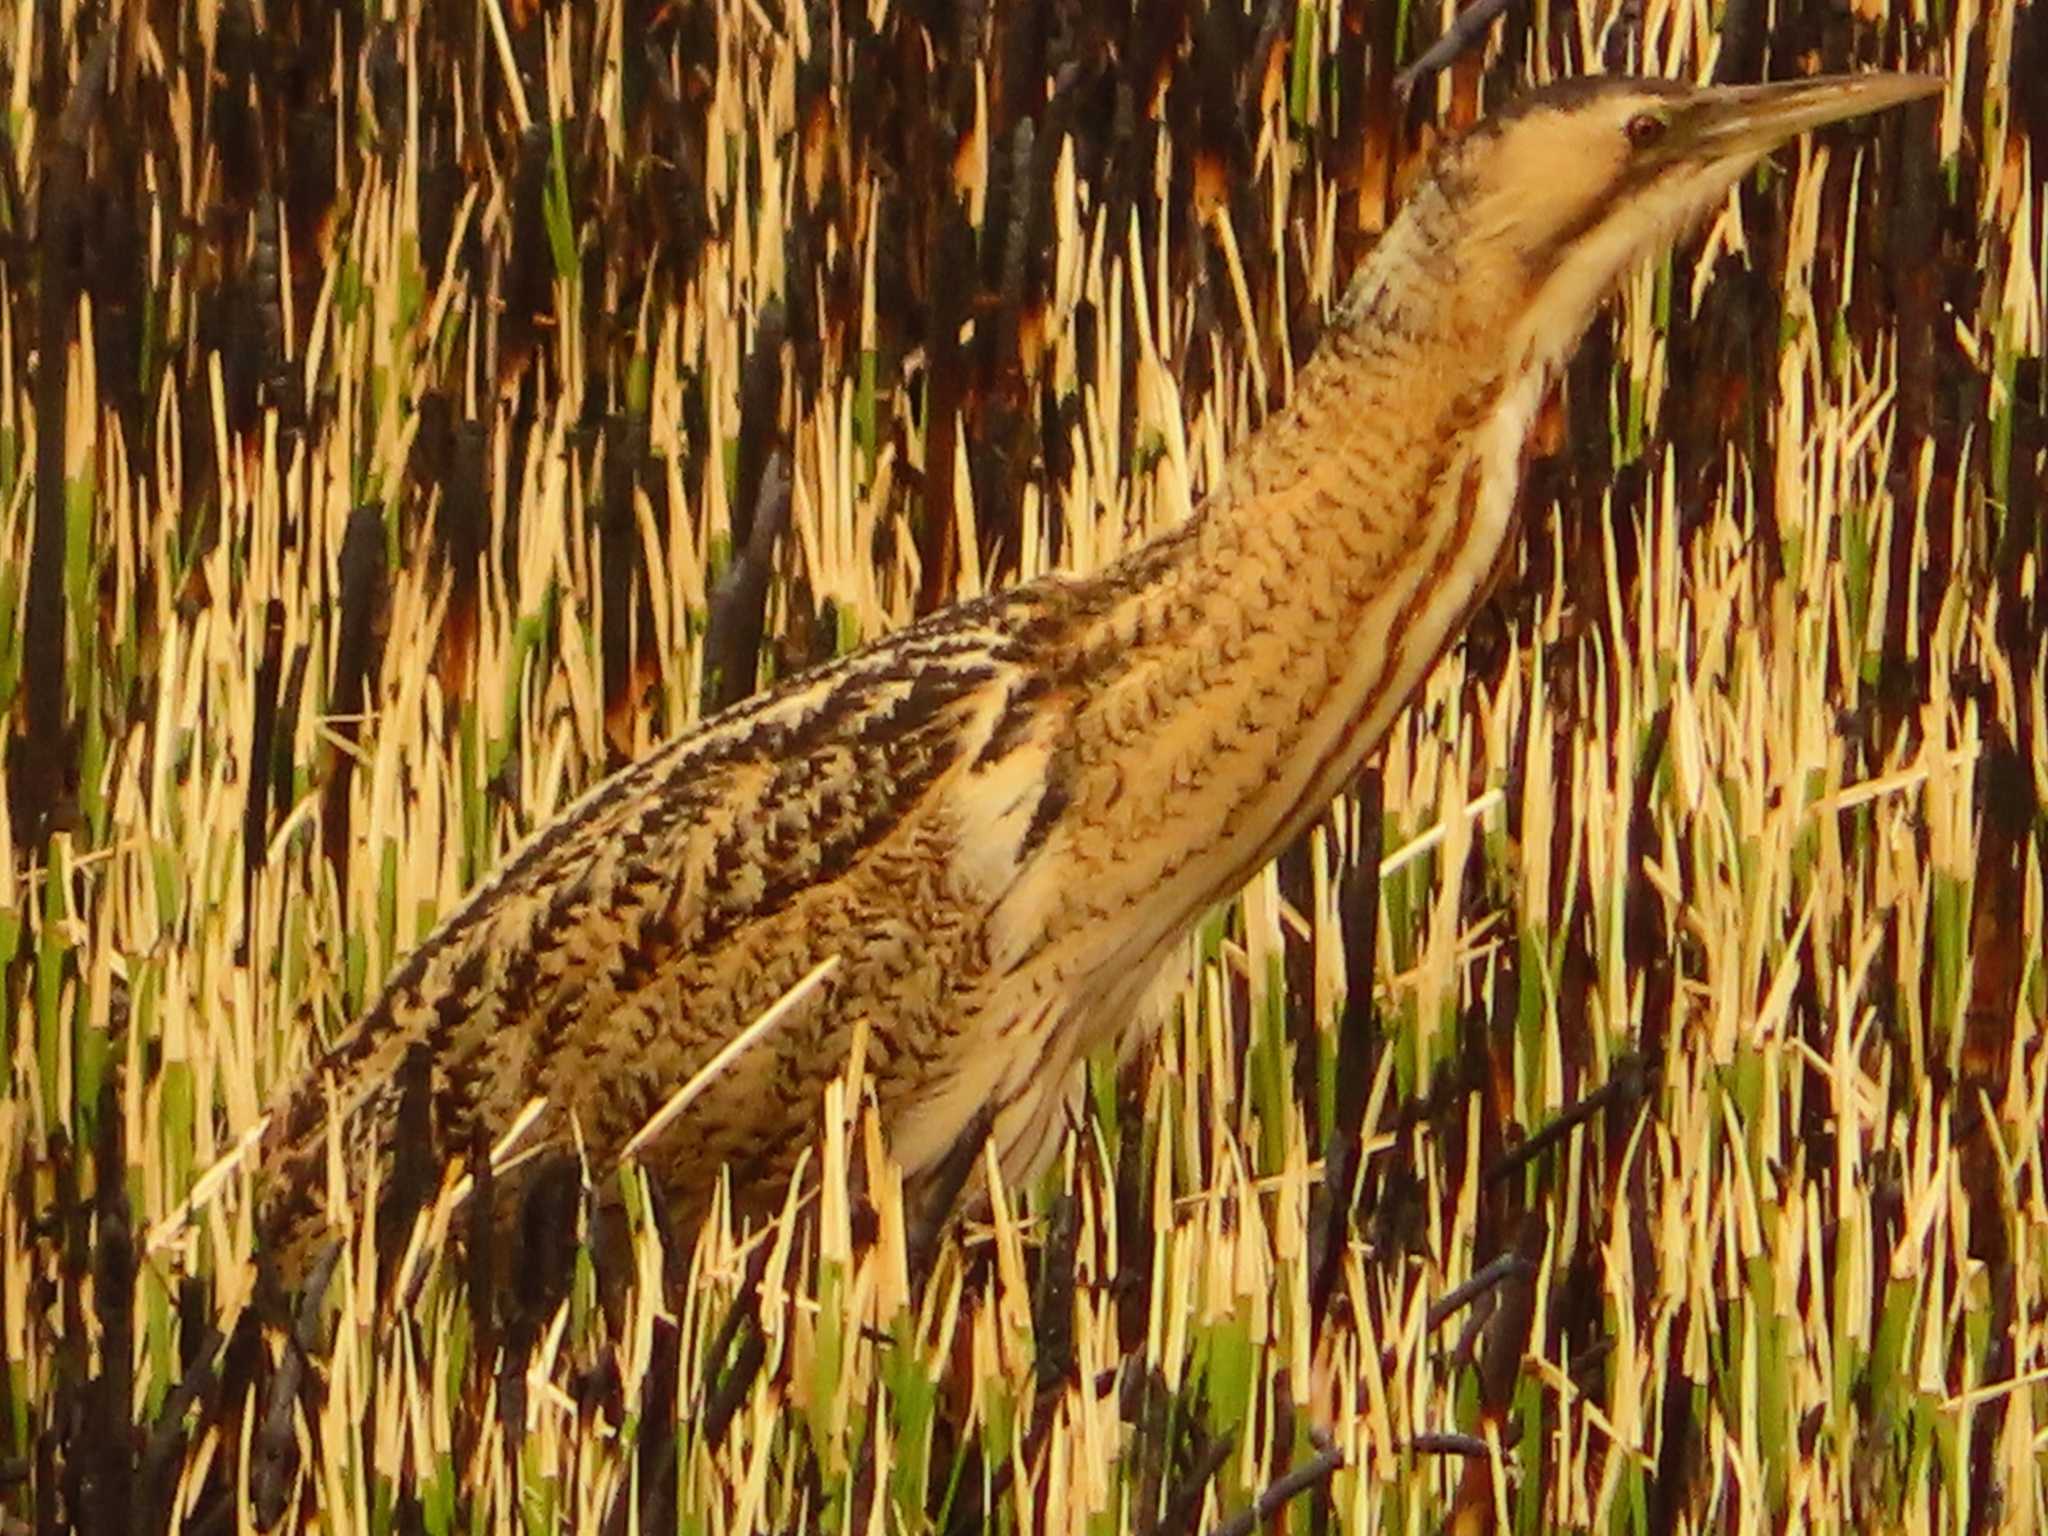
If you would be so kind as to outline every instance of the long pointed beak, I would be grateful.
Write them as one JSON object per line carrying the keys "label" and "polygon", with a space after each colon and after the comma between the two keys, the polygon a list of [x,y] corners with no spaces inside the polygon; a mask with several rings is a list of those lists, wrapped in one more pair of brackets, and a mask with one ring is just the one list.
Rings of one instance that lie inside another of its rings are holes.
{"label": "long pointed beak", "polygon": [[1669,143],[1672,155],[1693,160],[1712,161],[1760,155],[1808,130],[1930,96],[1944,90],[1946,82],[1938,75],[1878,73],[1852,76],[1834,76],[1754,86],[1719,87],[1702,90],[1676,124]]}

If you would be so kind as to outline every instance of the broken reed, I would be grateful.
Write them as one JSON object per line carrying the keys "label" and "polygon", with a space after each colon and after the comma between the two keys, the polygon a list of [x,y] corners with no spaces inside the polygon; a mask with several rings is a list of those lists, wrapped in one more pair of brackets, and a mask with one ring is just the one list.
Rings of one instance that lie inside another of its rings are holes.
{"label": "broken reed", "polygon": [[[1528,497],[1529,537],[1497,605],[1435,677],[1367,788],[1198,934],[1176,1022],[1135,1080],[1097,1062],[1083,1129],[1055,1178],[913,1265],[913,1229],[848,1093],[829,1116],[824,1206],[740,1246],[714,1231],[680,1292],[640,1286],[610,1315],[578,1266],[563,1303],[483,1310],[433,1254],[405,1320],[373,1325],[358,1244],[316,1318],[320,1387],[249,1435],[299,1452],[302,1500],[340,1527],[592,1525],[630,1505],[647,1525],[1157,1530],[1211,1524],[1332,1443],[1324,1510],[1348,1528],[1432,1529],[1454,1513],[1507,1525],[1951,1528],[2042,1519],[2043,819],[2041,216],[2006,3],[1911,55],[1955,80],[1934,135],[1848,136],[1786,154],[1687,255],[1637,279],[1569,382],[1569,416]],[[695,715],[957,593],[1106,558],[1181,515],[1290,378],[1322,309],[1420,153],[1389,92],[1393,13],[1105,12],[1062,58],[1008,6],[970,43],[905,18],[705,6],[657,24],[621,4],[571,16],[489,10],[490,48],[426,15],[385,29],[311,6],[267,18],[319,65],[292,86],[236,6],[174,10],[110,60],[134,138],[103,114],[80,129],[104,188],[66,371],[30,369],[40,318],[12,290],[0,306],[0,694],[53,695],[21,613],[36,504],[26,447],[61,448],[64,753],[12,757],[0,889],[12,1090],[0,1103],[0,1293],[10,1511],[137,1508],[179,1524],[234,1463],[253,1362],[209,1353],[252,1295],[245,1191],[211,1201],[171,1252],[124,1258],[460,894],[581,785]],[[1451,122],[1525,66],[1569,72],[1615,39],[1608,7],[1543,10],[1430,88]],[[1635,42],[1650,72],[1690,73],[1749,34],[1688,6]],[[46,842],[20,818],[26,771],[73,755],[76,810]],[[1486,1336],[1434,1304],[1501,1259],[1516,1264]],[[1607,1110],[1527,1158],[1516,1144],[1610,1083]],[[886,136],[869,82],[957,132]],[[1356,1212],[1329,1194],[1331,1165],[1358,1173]]]}

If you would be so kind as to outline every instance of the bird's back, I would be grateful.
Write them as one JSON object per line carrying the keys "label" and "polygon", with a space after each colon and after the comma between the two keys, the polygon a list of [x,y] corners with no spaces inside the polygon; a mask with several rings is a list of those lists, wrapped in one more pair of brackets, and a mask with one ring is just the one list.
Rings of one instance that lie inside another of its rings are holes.
{"label": "bird's back", "polygon": [[[936,616],[710,720],[606,781],[545,828],[407,958],[363,1017],[279,1102],[259,1175],[260,1233],[287,1278],[298,1277],[326,1239],[330,1122],[337,1119],[352,1195],[373,1160],[388,1191],[400,1148],[437,1183],[447,1163],[499,1138],[533,1099],[546,1104],[522,1145],[566,1154],[579,1143],[600,1178],[672,1093],[823,960],[838,959],[828,978],[636,1153],[679,1222],[701,1214],[725,1166],[743,1200],[777,1201],[817,1115],[823,1085],[844,1068],[856,1020],[868,1020],[870,1075],[907,1170],[937,1159],[1005,1074],[994,1044],[1008,1031],[1012,1062],[1042,1055],[1029,1032],[1059,1022],[1028,975],[992,973],[992,915],[1009,873],[985,843],[1005,819],[1026,831],[1041,811],[1044,745],[1059,733],[1042,655],[1070,586],[1054,579]],[[498,1186],[498,1219],[516,1209],[517,1178]],[[408,1082],[427,1123],[407,1120]]]}

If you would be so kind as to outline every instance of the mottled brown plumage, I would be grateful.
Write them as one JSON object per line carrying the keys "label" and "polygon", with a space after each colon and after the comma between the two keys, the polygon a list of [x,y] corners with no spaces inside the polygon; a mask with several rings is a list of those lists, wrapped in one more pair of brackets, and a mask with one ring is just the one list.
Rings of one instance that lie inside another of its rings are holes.
{"label": "mottled brown plumage", "polygon": [[[1023,1173],[1054,1145],[1075,1063],[1105,1038],[1141,1039],[1148,992],[1192,924],[1304,829],[1352,776],[1469,615],[1508,549],[1528,434],[1546,392],[1617,275],[1673,238],[1766,150],[1801,129],[1924,94],[1933,81],[1870,77],[1731,91],[1609,79],[1539,92],[1448,148],[1354,282],[1288,406],[1243,444],[1192,520],[1093,577],[1056,576],[948,610],[703,724],[597,788],[545,829],[401,965],[364,1019],[281,1102],[260,1170],[262,1239],[294,1278],[326,1236],[328,1106],[338,1105],[351,1169],[404,1145],[434,1168],[501,1132],[532,1098],[548,1103],[531,1141],[571,1146],[571,1116],[600,1174],[677,1087],[823,959],[840,958],[831,977],[637,1154],[682,1222],[701,1212],[723,1167],[744,1195],[778,1197],[860,1018],[871,1028],[868,1066],[896,1157],[913,1177],[929,1171],[985,1102],[1005,1168]],[[399,1132],[409,1079],[421,1124]]]}

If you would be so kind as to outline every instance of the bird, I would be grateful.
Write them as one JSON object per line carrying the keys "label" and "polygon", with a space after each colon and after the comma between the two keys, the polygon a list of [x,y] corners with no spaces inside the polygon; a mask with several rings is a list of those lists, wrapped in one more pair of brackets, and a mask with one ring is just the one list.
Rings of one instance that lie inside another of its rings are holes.
{"label": "bird", "polygon": [[[598,785],[541,828],[402,962],[361,1017],[275,1098],[255,1167],[257,1244],[287,1283],[299,1281],[339,1229],[328,1148],[341,1147],[346,1200],[405,1160],[443,1168],[521,1125],[527,1145],[580,1159],[600,1181],[630,1158],[678,1227],[709,1211],[722,1178],[741,1212],[779,1207],[831,1081],[864,1030],[866,1077],[907,1190],[929,1180],[970,1125],[984,1124],[1005,1180],[1028,1179],[1056,1152],[1085,1058],[1112,1040],[1129,1055],[1155,1026],[1187,933],[1321,816],[1374,752],[1513,556],[1518,500],[1539,412],[1597,311],[1633,267],[1666,251],[1767,153],[1805,131],[1936,93],[1939,77],[1874,73],[1729,87],[1600,75],[1535,88],[1446,141],[1335,304],[1290,397],[1238,445],[1189,517],[1093,574],[1055,573],[943,609],[698,723]],[[518,1176],[498,1179],[488,1220],[506,1225]],[[664,1106],[693,1078],[702,1090],[664,1122]],[[742,1031],[773,1009],[774,1025],[740,1051]]]}

